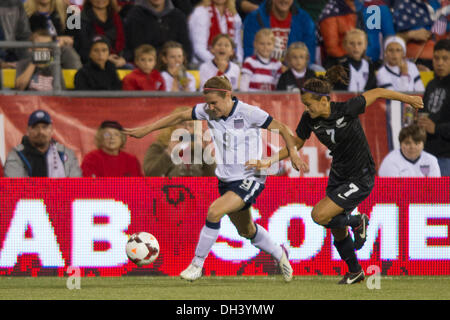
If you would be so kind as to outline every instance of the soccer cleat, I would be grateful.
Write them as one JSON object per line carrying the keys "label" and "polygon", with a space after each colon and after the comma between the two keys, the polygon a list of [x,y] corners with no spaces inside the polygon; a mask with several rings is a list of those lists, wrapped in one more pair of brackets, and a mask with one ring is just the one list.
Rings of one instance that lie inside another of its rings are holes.
{"label": "soccer cleat", "polygon": [[347,272],[344,276],[338,283],[339,284],[354,284],[362,281],[365,279],[365,275],[363,270],[362,268],[359,272],[353,273]]}
{"label": "soccer cleat", "polygon": [[357,227],[352,229],[354,237],[354,245],[356,250],[357,250],[361,249],[364,245],[366,241],[367,235],[367,228],[369,224],[369,218],[366,214],[362,214],[360,220],[361,218],[361,224]]}
{"label": "soccer cleat", "polygon": [[292,279],[293,270],[289,261],[288,256],[288,252],[286,248],[282,245],[281,244],[282,251],[282,255],[278,263],[279,268],[281,273],[283,277],[286,282],[290,282]]}
{"label": "soccer cleat", "polygon": [[198,267],[194,265],[191,263],[185,270],[180,273],[180,277],[185,280],[192,281],[194,281],[198,279],[202,276],[202,267]]}

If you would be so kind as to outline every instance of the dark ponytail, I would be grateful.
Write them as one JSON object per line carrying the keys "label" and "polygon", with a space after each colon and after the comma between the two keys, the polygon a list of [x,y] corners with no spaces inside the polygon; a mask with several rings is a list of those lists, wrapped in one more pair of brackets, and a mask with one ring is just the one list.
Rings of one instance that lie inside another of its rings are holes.
{"label": "dark ponytail", "polygon": [[330,99],[329,95],[331,92],[335,84],[340,83],[348,84],[348,74],[345,68],[340,65],[336,65],[327,70],[326,74],[321,76],[312,78],[307,80],[303,86],[302,93],[312,93],[314,99],[320,100],[322,96],[326,96]]}

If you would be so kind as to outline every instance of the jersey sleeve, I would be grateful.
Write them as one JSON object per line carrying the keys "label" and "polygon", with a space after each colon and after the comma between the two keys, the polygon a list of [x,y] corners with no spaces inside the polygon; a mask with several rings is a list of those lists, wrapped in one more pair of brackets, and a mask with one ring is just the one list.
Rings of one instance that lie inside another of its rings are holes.
{"label": "jersey sleeve", "polygon": [[296,129],[296,133],[299,138],[303,140],[307,140],[310,137],[311,133],[311,129],[309,125],[308,126],[308,122],[306,114],[304,113]]}
{"label": "jersey sleeve", "polygon": [[206,104],[197,104],[192,110],[192,119],[195,120],[208,120],[208,115],[205,110],[204,107],[205,109]]}
{"label": "jersey sleeve", "polygon": [[248,114],[248,119],[250,127],[255,127],[267,129],[273,119],[267,112],[257,107],[254,107]]}
{"label": "jersey sleeve", "polygon": [[357,117],[358,115],[363,113],[365,112],[366,104],[366,100],[364,96],[363,95],[359,95],[348,100],[345,104],[344,109],[345,107],[344,113],[353,117]]}

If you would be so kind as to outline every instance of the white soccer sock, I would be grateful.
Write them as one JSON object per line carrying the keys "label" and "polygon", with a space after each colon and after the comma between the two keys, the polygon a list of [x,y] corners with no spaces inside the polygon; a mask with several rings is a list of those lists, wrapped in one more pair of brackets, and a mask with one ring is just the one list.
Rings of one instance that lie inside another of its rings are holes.
{"label": "white soccer sock", "polygon": [[207,221],[205,225],[201,230],[199,238],[195,252],[195,256],[192,261],[192,264],[199,267],[203,267],[204,262],[210,251],[212,247],[216,241],[219,234],[220,226],[220,222],[216,223],[212,223]]}
{"label": "white soccer sock", "polygon": [[261,226],[257,224],[255,224],[256,229],[256,233],[253,239],[251,239],[251,243],[256,247],[271,255],[278,261],[281,259],[282,254],[282,250],[281,246],[276,244],[272,239],[269,234],[267,230],[266,230]]}

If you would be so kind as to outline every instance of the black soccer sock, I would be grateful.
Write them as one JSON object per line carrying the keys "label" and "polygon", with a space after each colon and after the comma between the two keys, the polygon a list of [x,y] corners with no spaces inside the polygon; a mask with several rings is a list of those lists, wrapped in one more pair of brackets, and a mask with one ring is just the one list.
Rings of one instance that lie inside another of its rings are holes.
{"label": "black soccer sock", "polygon": [[323,227],[330,229],[341,229],[347,226],[352,226],[350,227],[355,228],[361,224],[361,221],[360,216],[355,216],[348,214],[343,213],[336,216],[332,218],[330,222],[326,225]]}
{"label": "black soccer sock", "polygon": [[358,263],[354,247],[354,243],[350,236],[348,234],[347,236],[344,240],[338,241],[334,240],[334,245],[336,248],[340,256],[346,263],[350,272],[353,273],[359,272],[362,268],[360,264]]}

